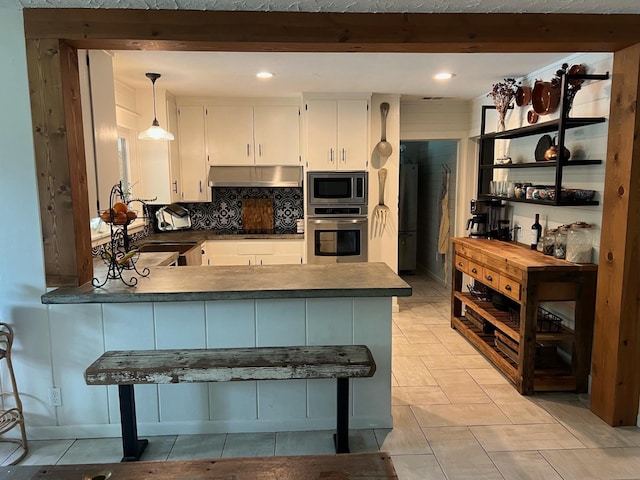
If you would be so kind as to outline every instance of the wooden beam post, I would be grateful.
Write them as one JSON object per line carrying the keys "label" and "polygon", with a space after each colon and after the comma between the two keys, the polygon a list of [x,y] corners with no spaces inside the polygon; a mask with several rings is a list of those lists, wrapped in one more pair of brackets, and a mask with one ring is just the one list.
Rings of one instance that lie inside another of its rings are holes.
{"label": "wooden beam post", "polygon": [[88,197],[77,58],[76,49],[56,39],[29,39],[27,43],[27,59],[38,186],[45,264],[46,281],[48,286],[79,285],[91,280],[93,269],[89,221]]}
{"label": "wooden beam post", "polygon": [[640,94],[640,43],[625,49],[615,52],[614,57],[606,169],[603,204],[603,211],[596,304],[596,311],[592,373],[591,410],[612,426],[636,425],[640,392],[640,277],[639,257],[640,205],[640,111],[638,101]]}

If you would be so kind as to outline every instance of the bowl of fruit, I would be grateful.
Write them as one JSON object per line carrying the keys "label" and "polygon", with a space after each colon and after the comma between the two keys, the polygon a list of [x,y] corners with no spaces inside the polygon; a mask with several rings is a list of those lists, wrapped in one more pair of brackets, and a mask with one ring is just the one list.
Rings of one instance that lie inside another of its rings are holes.
{"label": "bowl of fruit", "polygon": [[103,211],[100,216],[105,223],[110,223],[116,225],[128,225],[137,218],[137,214],[134,210],[130,210],[126,204],[122,202],[119,202],[114,204],[111,208]]}

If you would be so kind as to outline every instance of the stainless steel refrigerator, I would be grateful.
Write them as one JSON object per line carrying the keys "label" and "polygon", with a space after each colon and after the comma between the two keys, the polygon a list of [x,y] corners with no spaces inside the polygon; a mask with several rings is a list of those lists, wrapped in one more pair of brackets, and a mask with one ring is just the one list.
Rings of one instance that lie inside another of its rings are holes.
{"label": "stainless steel refrigerator", "polygon": [[418,194],[418,164],[400,164],[399,177],[399,223],[398,246],[398,270],[401,272],[415,272],[416,268],[417,234],[417,216]]}

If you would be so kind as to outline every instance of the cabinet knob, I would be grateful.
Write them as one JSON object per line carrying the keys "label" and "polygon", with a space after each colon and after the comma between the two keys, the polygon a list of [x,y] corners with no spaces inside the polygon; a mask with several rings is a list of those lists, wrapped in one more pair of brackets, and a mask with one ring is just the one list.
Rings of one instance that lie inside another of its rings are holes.
{"label": "cabinet knob", "polygon": [[458,266],[463,267],[463,263],[461,261],[460,263],[459,261]]}
{"label": "cabinet knob", "polygon": [[472,271],[472,273],[476,274],[477,273],[477,269],[475,268],[474,268],[470,271]]}
{"label": "cabinet knob", "polygon": [[487,275],[489,276],[486,276],[486,279],[490,282],[494,281],[493,280],[493,279],[491,275]]}
{"label": "cabinet knob", "polygon": [[505,288],[505,290],[509,291],[513,290],[512,289],[510,285],[506,285]]}

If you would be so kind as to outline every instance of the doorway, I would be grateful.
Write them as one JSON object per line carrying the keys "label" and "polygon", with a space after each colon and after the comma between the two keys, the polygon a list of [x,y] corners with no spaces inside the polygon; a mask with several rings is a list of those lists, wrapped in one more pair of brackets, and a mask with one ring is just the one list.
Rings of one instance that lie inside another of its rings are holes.
{"label": "doorway", "polygon": [[[417,195],[410,196],[411,187],[403,189],[402,183],[400,189],[401,217],[415,218],[415,223],[401,221],[399,228],[399,242],[412,233],[411,228],[415,224],[415,269],[405,267],[412,262],[405,262],[400,258],[400,272],[425,275],[444,285],[448,283],[447,270],[448,253],[439,253],[438,247],[442,217],[442,202],[446,184],[448,208],[446,209],[451,237],[454,230],[455,220],[456,186],[456,169],[458,153],[458,140],[427,140],[415,141],[400,141],[400,159],[401,179],[403,169],[417,170]],[[399,243],[399,257],[403,256],[401,249],[407,251],[405,255],[412,255],[411,249]],[[403,199],[416,198],[406,205],[406,213],[402,213]],[[413,175],[407,175],[408,179]]]}

